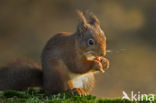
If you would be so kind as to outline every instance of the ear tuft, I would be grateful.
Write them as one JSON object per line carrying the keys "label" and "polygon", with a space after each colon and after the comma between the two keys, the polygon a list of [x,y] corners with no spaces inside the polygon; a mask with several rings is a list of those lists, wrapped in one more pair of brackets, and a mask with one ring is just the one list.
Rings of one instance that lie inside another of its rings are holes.
{"label": "ear tuft", "polygon": [[87,21],[83,13],[84,12],[82,12],[79,10],[77,10],[77,13],[80,18],[80,20],[83,24],[87,24]]}
{"label": "ear tuft", "polygon": [[86,19],[83,13],[84,12],[82,12],[79,10],[77,10],[77,14],[79,15],[80,19],[80,20],[79,24],[77,28],[79,33],[83,34],[83,31],[84,33],[87,29],[87,24],[88,24]]}
{"label": "ear tuft", "polygon": [[89,24],[94,25],[96,24],[100,25],[100,23],[98,19],[91,11],[87,11],[87,13],[89,17]]}

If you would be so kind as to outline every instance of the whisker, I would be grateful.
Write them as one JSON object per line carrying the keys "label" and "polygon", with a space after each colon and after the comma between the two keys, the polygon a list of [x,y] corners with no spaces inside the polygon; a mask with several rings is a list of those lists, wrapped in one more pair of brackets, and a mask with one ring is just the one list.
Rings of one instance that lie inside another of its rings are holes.
{"label": "whisker", "polygon": [[107,53],[123,53],[127,51],[127,49],[121,49],[117,50],[106,50]]}
{"label": "whisker", "polygon": [[110,50],[106,50],[107,53],[113,52]]}

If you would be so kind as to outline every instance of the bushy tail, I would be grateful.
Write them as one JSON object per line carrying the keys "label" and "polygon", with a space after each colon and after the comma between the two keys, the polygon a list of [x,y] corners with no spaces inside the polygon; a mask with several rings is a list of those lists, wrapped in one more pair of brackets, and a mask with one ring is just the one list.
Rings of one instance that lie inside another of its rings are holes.
{"label": "bushy tail", "polygon": [[15,90],[24,90],[28,88],[29,87],[41,87],[42,85],[42,71],[41,66],[37,64],[31,60],[23,60],[19,59],[5,67],[0,68],[0,90],[6,90],[10,89]]}

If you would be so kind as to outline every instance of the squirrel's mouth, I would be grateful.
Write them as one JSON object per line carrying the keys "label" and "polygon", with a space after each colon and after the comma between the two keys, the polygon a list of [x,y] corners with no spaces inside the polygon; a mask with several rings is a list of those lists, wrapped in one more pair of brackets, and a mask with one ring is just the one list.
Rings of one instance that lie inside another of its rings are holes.
{"label": "squirrel's mouth", "polygon": [[85,56],[88,61],[91,61],[96,59],[96,56],[94,52],[93,51],[89,51],[85,53]]}

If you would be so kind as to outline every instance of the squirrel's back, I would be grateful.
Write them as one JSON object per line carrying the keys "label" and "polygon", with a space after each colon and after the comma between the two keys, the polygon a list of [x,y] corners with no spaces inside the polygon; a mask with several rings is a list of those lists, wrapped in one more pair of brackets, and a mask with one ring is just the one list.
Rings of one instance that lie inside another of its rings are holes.
{"label": "squirrel's back", "polygon": [[16,61],[12,63],[5,67],[0,68],[0,90],[5,90],[9,89],[18,90],[24,90],[28,88],[29,87],[38,87],[42,86],[42,71],[40,66],[34,62],[30,60],[16,60]]}

